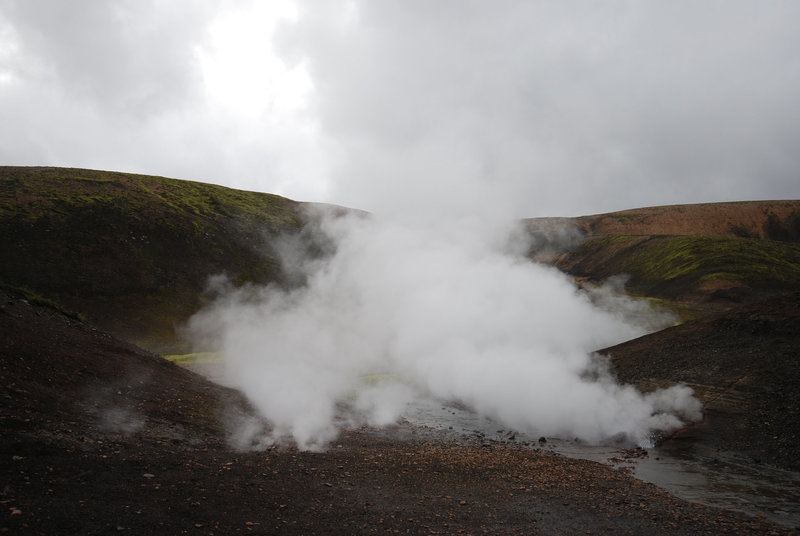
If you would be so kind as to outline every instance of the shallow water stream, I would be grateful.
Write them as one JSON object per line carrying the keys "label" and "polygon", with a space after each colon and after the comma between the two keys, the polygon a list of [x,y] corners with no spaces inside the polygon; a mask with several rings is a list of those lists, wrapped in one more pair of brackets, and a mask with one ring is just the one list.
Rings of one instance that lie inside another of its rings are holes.
{"label": "shallow water stream", "polygon": [[800,473],[782,470],[749,461],[683,441],[670,443],[648,449],[633,449],[628,445],[588,445],[578,441],[556,438],[541,438],[506,429],[489,419],[477,414],[458,404],[420,399],[409,405],[402,417],[411,424],[465,437],[513,443],[569,457],[592,460],[625,470],[637,478],[654,484],[688,501],[739,511],[756,516],[762,516],[775,523],[792,528],[800,527]]}

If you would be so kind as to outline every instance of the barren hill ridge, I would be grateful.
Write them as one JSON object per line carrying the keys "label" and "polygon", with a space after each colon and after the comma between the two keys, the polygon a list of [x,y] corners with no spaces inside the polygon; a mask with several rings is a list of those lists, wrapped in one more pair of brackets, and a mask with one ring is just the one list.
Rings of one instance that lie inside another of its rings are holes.
{"label": "barren hill ridge", "polygon": [[663,206],[627,210],[611,213],[579,217],[573,221],[588,234],[594,236],[621,235],[691,235],[747,237],[787,241],[800,241],[800,200],[763,201],[729,202]]}

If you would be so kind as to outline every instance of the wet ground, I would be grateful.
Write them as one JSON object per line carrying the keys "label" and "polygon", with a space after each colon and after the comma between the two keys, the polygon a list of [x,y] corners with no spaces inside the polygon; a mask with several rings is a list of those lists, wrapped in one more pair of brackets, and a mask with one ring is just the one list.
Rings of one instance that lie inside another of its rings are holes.
{"label": "wet ground", "polygon": [[690,440],[674,440],[646,449],[632,445],[621,444],[591,445],[576,440],[550,437],[546,438],[507,429],[457,403],[419,399],[409,406],[403,417],[408,423],[421,428],[465,438],[479,438],[489,442],[512,443],[569,457],[600,462],[625,471],[637,478],[654,484],[685,500],[742,512],[764,518],[790,528],[800,527],[800,473],[780,469],[764,464],[759,464],[731,453],[708,448]]}
{"label": "wet ground", "polygon": [[[390,427],[378,435],[395,439],[423,436],[427,433],[450,435],[453,440],[480,440],[520,445],[536,450],[574,458],[599,462],[624,471],[638,479],[651,483],[685,500],[757,516],[790,528],[800,527],[800,473],[758,463],[734,453],[710,448],[690,438],[670,440],[644,448],[623,442],[594,445],[571,439],[551,437],[543,438],[537,434],[508,429],[458,403],[433,399],[419,398],[408,405],[401,420],[414,428],[413,434],[407,427]],[[224,367],[217,363],[189,366],[217,383],[230,384],[224,377]]]}

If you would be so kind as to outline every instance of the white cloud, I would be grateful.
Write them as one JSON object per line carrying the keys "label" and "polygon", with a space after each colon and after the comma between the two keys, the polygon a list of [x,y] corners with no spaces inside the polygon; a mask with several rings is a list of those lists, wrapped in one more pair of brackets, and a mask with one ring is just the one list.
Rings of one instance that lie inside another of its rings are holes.
{"label": "white cloud", "polygon": [[272,43],[272,37],[277,25],[297,19],[298,13],[291,2],[273,2],[269,4],[256,3],[245,9],[237,9],[224,13],[213,21],[209,29],[210,39],[198,51],[204,78],[204,86],[209,98],[230,113],[253,116],[273,112],[289,114],[304,110],[311,86],[311,81],[303,65],[288,66],[275,53]]}

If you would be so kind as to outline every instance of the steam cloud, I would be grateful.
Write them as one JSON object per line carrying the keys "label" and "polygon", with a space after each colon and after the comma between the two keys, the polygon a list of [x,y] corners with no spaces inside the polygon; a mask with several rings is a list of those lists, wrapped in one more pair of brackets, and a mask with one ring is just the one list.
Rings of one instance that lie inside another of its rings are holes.
{"label": "steam cloud", "polygon": [[513,229],[462,219],[436,227],[429,221],[384,220],[354,216],[321,218],[321,230],[337,247],[327,258],[300,262],[297,248],[286,252],[306,283],[289,291],[275,286],[235,288],[217,279],[218,300],[191,320],[190,327],[207,349],[211,344],[223,352],[228,380],[241,389],[273,427],[261,440],[269,443],[291,439],[302,449],[319,449],[335,438],[341,425],[361,424],[384,425],[397,421],[410,399],[423,396],[456,400],[510,428],[542,435],[566,435],[594,442],[622,434],[634,441],[645,441],[654,430],[669,430],[699,415],[699,406],[688,387],[678,386],[648,394],[617,384],[591,351],[644,334],[644,329],[625,320],[626,310],[642,317],[641,307],[616,307],[632,300],[606,292],[599,304],[558,270],[532,262],[522,255],[526,245],[508,241]]}

